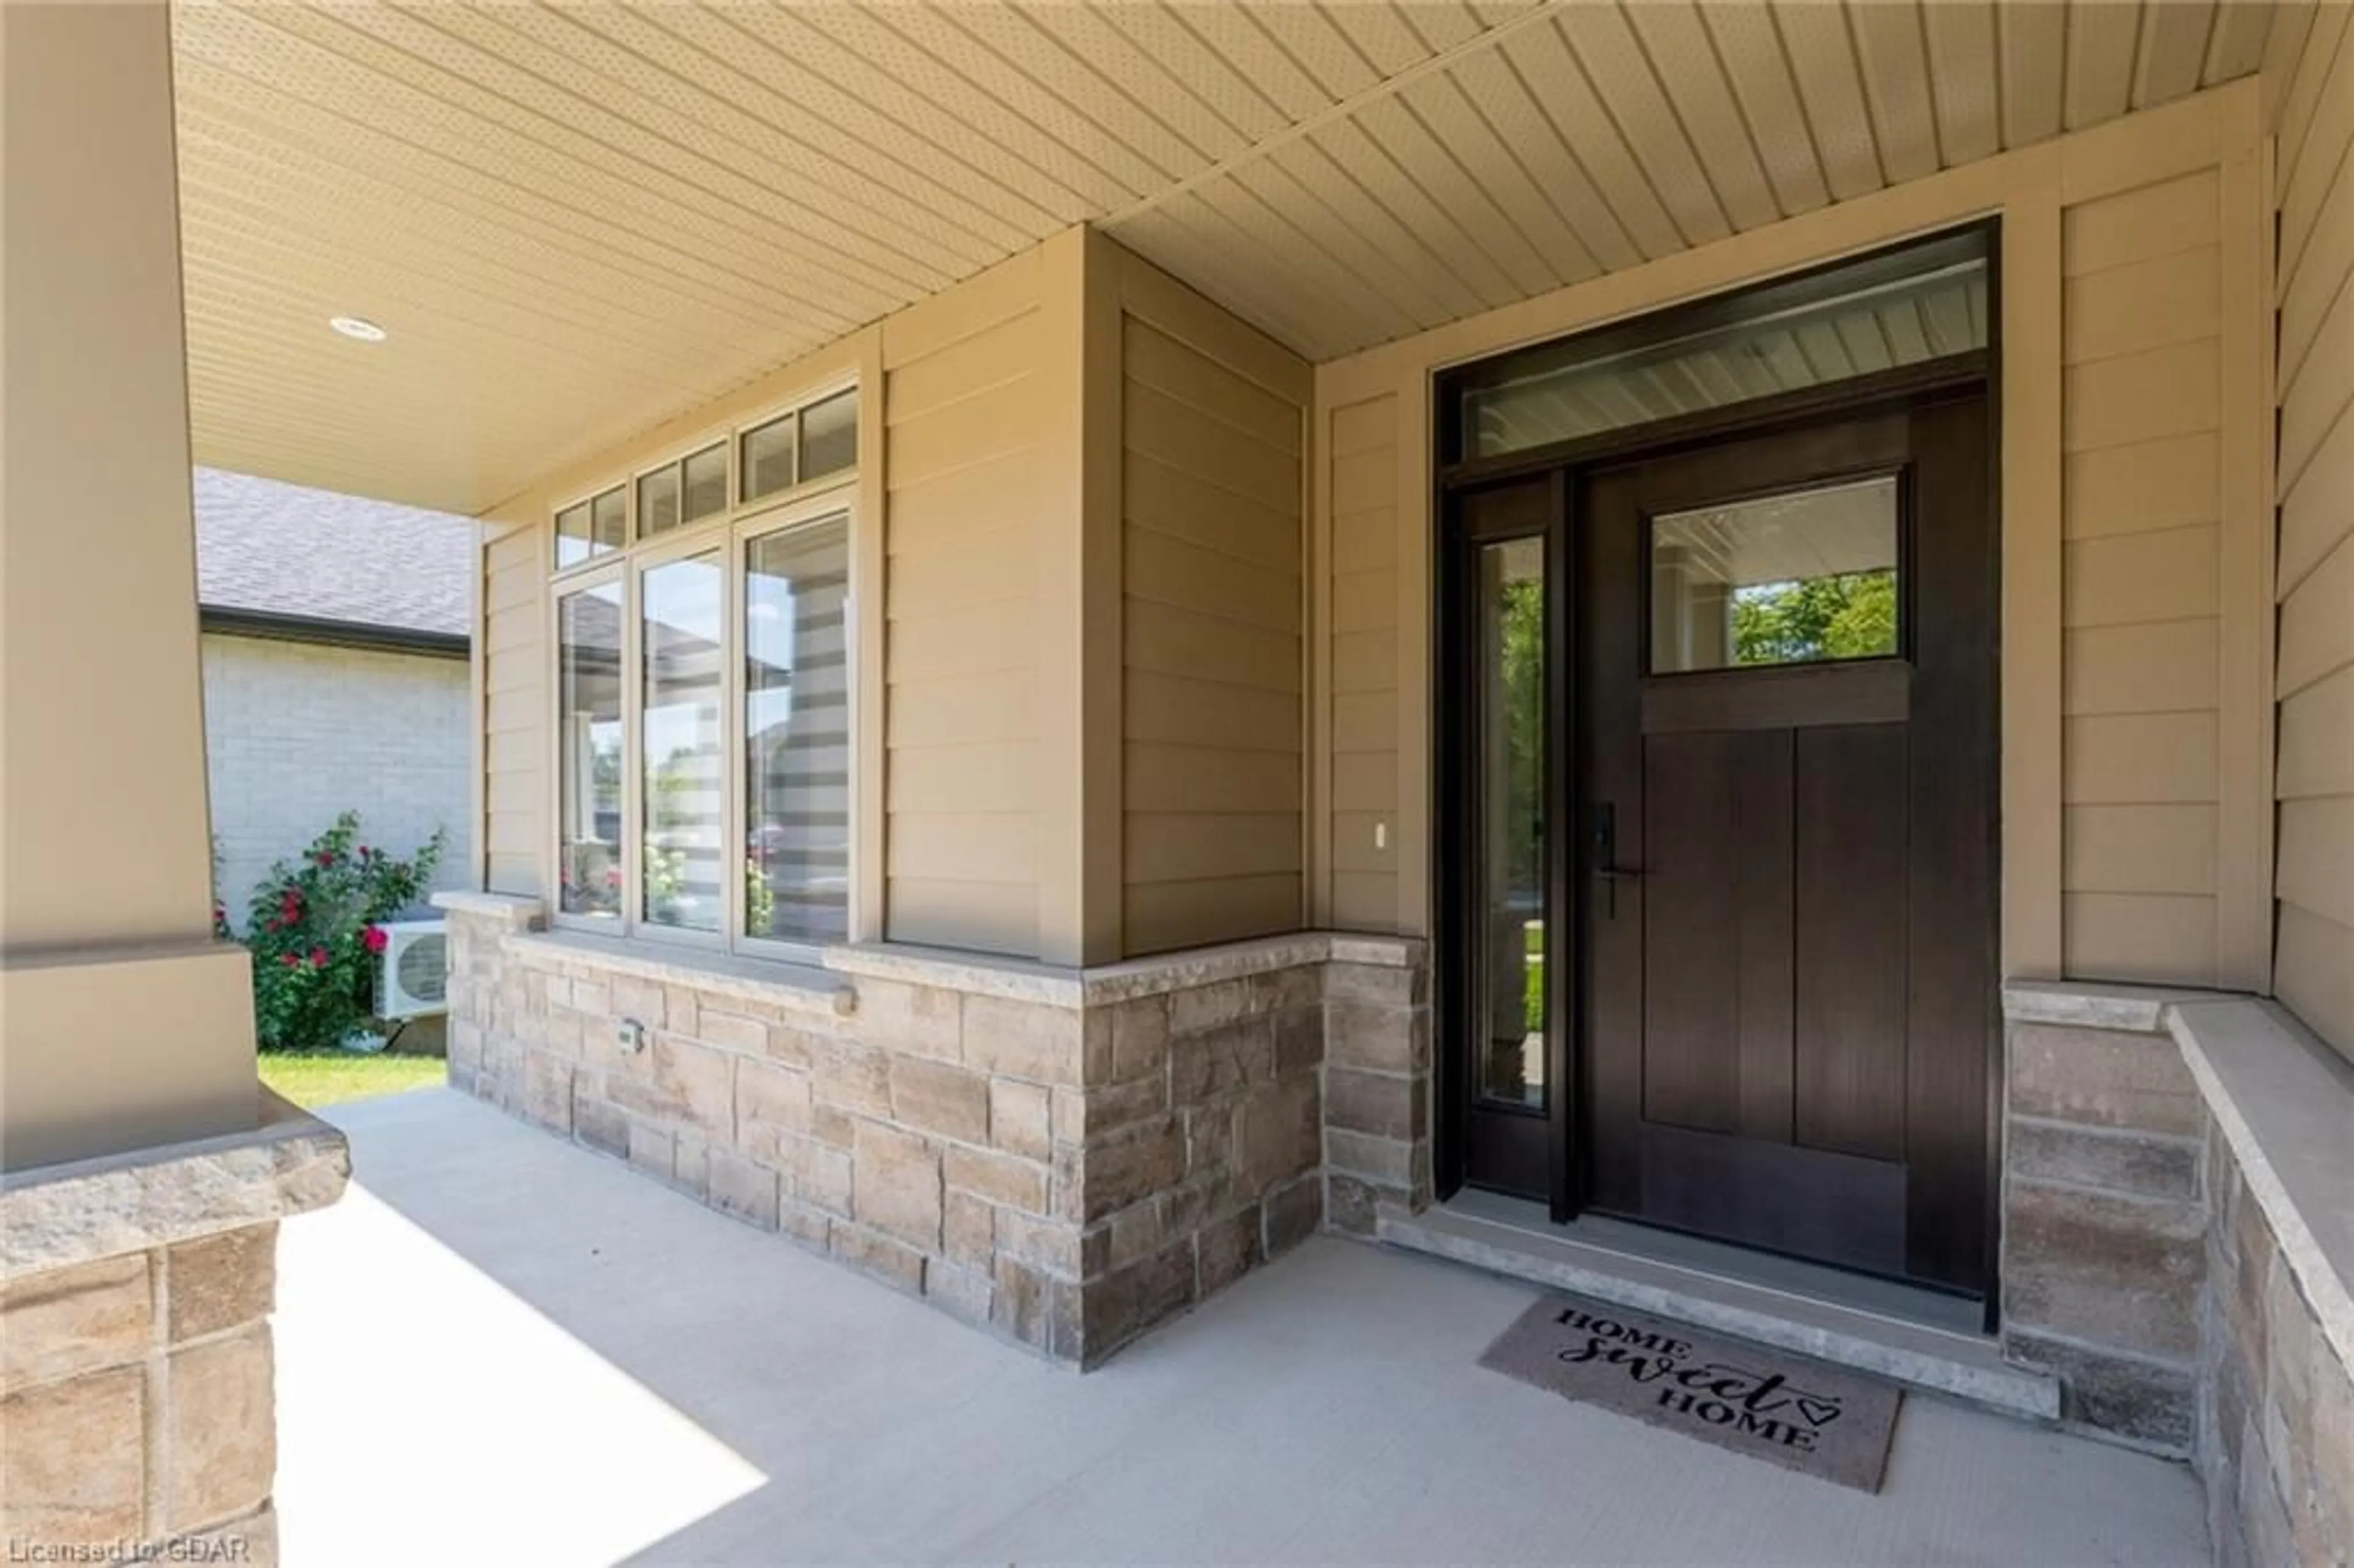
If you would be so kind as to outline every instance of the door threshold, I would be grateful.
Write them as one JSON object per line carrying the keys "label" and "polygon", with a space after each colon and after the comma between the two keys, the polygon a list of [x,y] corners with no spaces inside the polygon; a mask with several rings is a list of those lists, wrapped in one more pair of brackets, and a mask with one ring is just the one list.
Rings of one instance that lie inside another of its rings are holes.
{"label": "door threshold", "polygon": [[[1586,1220],[1567,1226],[1553,1224],[1541,1204],[1468,1190],[1445,1204],[1411,1216],[1385,1211],[1378,1219],[1376,1235],[1385,1244],[1456,1261],[1522,1281],[1603,1300],[1788,1351],[2012,1415],[2049,1421],[2061,1414],[2058,1380],[2005,1363],[1993,1339],[1975,1330],[1978,1304],[1967,1303],[1971,1328],[1956,1327],[1953,1299],[1889,1282],[1857,1278],[1789,1260],[1744,1255],[1744,1278],[1715,1266],[1710,1254],[1733,1249],[1613,1222]],[[1819,1287],[1819,1276],[1836,1280],[1841,1301],[1794,1287]],[[1910,1308],[1940,1307],[1944,1321],[1925,1321]]]}

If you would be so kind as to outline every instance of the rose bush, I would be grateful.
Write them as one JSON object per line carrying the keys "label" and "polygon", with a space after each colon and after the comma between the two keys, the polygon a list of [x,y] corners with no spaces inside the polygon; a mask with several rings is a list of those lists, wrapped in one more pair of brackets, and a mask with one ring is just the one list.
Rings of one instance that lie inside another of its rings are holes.
{"label": "rose bush", "polygon": [[[265,1051],[335,1047],[373,1016],[376,963],[387,940],[381,925],[420,899],[446,843],[441,832],[405,860],[359,841],[359,813],[346,810],[293,862],[281,861],[253,891],[244,940],[252,956],[257,1036]],[[226,911],[216,906],[216,927],[226,927]]]}

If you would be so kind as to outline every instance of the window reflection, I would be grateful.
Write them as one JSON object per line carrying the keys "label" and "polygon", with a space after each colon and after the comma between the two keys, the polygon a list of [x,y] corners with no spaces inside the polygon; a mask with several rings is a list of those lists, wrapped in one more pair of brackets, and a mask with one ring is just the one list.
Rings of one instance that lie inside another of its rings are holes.
{"label": "window reflection", "polygon": [[621,913],[622,756],[623,749],[621,663],[622,588],[616,582],[566,595],[559,601],[559,715],[560,908],[568,914],[617,919]]}
{"label": "window reflection", "polygon": [[1653,520],[1651,540],[1651,670],[1670,673],[1881,657],[1898,652],[1897,481],[1885,475],[1723,506],[1662,514]]}
{"label": "window reflection", "polygon": [[626,540],[626,493],[618,486],[588,501],[581,502],[557,514],[555,529],[556,564],[558,569],[584,563],[594,556],[621,548]]}
{"label": "window reflection", "polygon": [[643,662],[642,759],[644,768],[642,916],[652,925],[716,933],[721,929],[723,907],[720,900],[724,808],[723,780],[724,567],[716,552],[650,567],[642,577]]}
{"label": "window reflection", "polygon": [[1482,369],[1460,394],[1461,457],[1500,455],[1738,405],[1985,349],[1988,332],[1988,261],[1983,235],[1973,230],[1854,261],[1820,273],[1768,284],[1738,299],[1738,319],[1723,323],[1714,309],[1589,333],[1509,355]]}
{"label": "window reflection", "polygon": [[848,529],[846,518],[838,517],[753,539],[745,547],[746,935],[810,943],[846,938],[849,849]]}
{"label": "window reflection", "polygon": [[796,426],[794,415],[788,415],[747,432],[741,440],[742,499],[748,502],[789,488],[795,483],[795,453]]}
{"label": "window reflection", "polygon": [[854,387],[810,406],[801,413],[801,442],[799,478],[804,482],[851,468],[856,458],[857,391]]}
{"label": "window reflection", "polygon": [[1481,1011],[1485,1017],[1479,1085],[1483,1097],[1542,1107],[1545,1103],[1545,1043],[1550,995],[1545,968],[1547,906],[1543,838],[1546,738],[1544,550],[1542,539],[1529,538],[1482,546],[1479,554],[1482,844],[1486,961]]}

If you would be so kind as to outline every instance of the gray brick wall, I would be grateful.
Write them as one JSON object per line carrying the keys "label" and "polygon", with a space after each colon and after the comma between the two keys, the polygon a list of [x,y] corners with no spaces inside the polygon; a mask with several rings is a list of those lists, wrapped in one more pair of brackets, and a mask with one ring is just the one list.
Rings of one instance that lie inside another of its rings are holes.
{"label": "gray brick wall", "polygon": [[217,852],[217,888],[239,928],[251,888],[274,861],[298,853],[344,809],[359,810],[368,841],[406,855],[440,825],[451,836],[436,886],[468,886],[470,669],[464,661],[207,633],[201,643],[211,814]]}

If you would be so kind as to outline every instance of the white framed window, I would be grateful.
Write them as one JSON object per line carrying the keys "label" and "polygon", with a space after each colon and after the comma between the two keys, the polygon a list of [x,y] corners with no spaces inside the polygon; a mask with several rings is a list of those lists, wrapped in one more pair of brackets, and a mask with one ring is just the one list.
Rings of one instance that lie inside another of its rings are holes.
{"label": "white framed window", "polygon": [[779,416],[758,418],[557,511],[557,559],[551,579],[557,924],[660,941],[801,960],[853,930],[853,759],[856,754],[853,519],[856,514],[856,388],[832,387]]}
{"label": "white framed window", "polygon": [[725,513],[728,506],[728,444],[717,441],[638,476],[636,482],[638,537],[649,540],[673,528],[692,524]]}
{"label": "white framed window", "polygon": [[560,570],[589,563],[625,547],[628,540],[628,513],[626,490],[617,484],[557,511],[555,520],[555,566]]}
{"label": "white framed window", "polygon": [[849,931],[853,689],[851,685],[850,513],[837,504],[743,538],[738,609],[742,618],[741,757],[746,855],[744,936],[748,941],[813,945],[845,939]]}
{"label": "white framed window", "polygon": [[623,908],[627,744],[623,685],[626,620],[624,585],[618,571],[570,587],[557,598],[557,748],[558,916],[599,924],[619,924]]}

